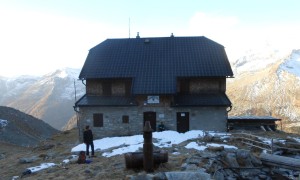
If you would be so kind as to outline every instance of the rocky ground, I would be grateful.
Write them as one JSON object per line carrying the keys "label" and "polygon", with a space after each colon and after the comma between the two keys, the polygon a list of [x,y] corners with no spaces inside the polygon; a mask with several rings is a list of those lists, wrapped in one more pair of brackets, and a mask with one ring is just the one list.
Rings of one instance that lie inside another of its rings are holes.
{"label": "rocky ground", "polygon": [[0,106],[0,142],[7,142],[9,143],[27,147],[28,146],[33,146],[40,142],[40,141],[50,137],[55,134],[59,132],[59,131],[55,129],[48,124],[43,121],[32,116],[24,113],[18,110],[8,107]]}
{"label": "rocky ground", "polygon": [[[20,177],[14,179],[32,179],[36,180],[55,179],[132,179],[130,180],[139,179],[197,179],[289,179],[288,176],[295,178],[299,172],[281,168],[273,168],[263,165],[259,158],[260,151],[241,144],[239,140],[228,140],[228,144],[237,146],[239,149],[210,148],[202,152],[192,149],[186,149],[184,146],[190,142],[184,142],[171,148],[165,148],[169,156],[168,162],[157,166],[153,173],[147,174],[141,169],[126,169],[124,155],[113,156],[109,158],[100,156],[102,152],[96,152],[96,157],[91,158],[92,164],[61,163],[66,159],[71,159],[71,148],[75,146],[79,143],[77,139],[78,135],[78,131],[74,129],[72,130],[63,132],[58,134],[47,140],[42,142],[37,146],[33,148],[20,147],[3,143],[0,144],[0,180],[12,179],[15,175]],[[54,163],[59,165],[30,174],[22,175],[28,167],[38,166],[42,163]],[[284,138],[291,136],[285,133],[277,132],[256,133],[262,136]],[[192,140],[200,144],[208,142],[218,143],[219,139],[212,137],[198,139]]]}

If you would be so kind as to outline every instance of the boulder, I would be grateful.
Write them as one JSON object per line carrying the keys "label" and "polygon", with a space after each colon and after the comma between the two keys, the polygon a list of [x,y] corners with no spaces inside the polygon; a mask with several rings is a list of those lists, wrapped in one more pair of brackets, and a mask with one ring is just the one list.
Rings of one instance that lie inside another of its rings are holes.
{"label": "boulder", "polygon": [[29,157],[21,158],[19,159],[19,163],[23,164],[30,163],[34,162],[35,161],[39,159],[35,156],[31,156],[33,157]]}
{"label": "boulder", "polygon": [[225,160],[230,167],[239,167],[239,165],[236,159],[236,154],[234,153],[227,153],[225,156]]}
{"label": "boulder", "polygon": [[186,171],[182,172],[167,172],[165,173],[168,180],[172,180],[185,179],[190,179],[205,180],[209,180],[211,179],[209,174],[205,173],[206,172],[190,171]]}
{"label": "boulder", "polygon": [[244,150],[237,150],[236,157],[237,161],[239,165],[239,166],[244,167],[253,167],[253,165],[251,161],[250,155],[250,151]]}
{"label": "boulder", "polygon": [[4,153],[1,153],[0,156],[0,160],[5,158],[6,157]]}

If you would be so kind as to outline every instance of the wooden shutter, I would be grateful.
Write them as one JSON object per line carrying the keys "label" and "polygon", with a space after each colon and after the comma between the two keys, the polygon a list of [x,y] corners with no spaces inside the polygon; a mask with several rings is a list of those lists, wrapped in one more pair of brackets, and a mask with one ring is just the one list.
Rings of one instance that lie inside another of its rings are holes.
{"label": "wooden shutter", "polygon": [[93,114],[93,117],[94,127],[103,127],[103,114],[99,113],[95,113],[97,114]]}
{"label": "wooden shutter", "polygon": [[122,118],[122,122],[125,123],[129,123],[129,116],[127,115],[123,115]]}

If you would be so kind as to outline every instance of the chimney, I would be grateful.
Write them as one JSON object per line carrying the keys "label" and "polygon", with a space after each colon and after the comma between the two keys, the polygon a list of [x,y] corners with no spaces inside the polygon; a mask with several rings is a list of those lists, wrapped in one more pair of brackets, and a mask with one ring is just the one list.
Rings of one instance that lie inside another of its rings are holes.
{"label": "chimney", "polygon": [[140,38],[139,33],[138,31],[137,34],[136,38]]}

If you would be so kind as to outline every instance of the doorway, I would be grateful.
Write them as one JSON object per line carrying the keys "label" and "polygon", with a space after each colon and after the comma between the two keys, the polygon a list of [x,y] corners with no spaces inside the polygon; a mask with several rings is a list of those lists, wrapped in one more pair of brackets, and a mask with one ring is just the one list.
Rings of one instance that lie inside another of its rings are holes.
{"label": "doorway", "polygon": [[146,121],[150,121],[151,129],[152,127],[153,131],[156,131],[156,112],[144,112],[144,117],[143,128],[144,126]]}
{"label": "doorway", "polygon": [[177,130],[179,133],[183,133],[189,131],[189,112],[177,112]]}

